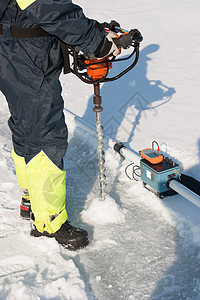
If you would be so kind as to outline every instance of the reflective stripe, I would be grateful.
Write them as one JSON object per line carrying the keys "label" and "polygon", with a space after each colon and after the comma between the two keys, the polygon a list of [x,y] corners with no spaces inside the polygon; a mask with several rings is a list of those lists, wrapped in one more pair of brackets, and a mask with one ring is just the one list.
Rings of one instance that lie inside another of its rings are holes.
{"label": "reflective stripe", "polygon": [[16,0],[17,4],[19,5],[20,9],[24,10],[25,9],[30,5],[36,1],[37,0]]}

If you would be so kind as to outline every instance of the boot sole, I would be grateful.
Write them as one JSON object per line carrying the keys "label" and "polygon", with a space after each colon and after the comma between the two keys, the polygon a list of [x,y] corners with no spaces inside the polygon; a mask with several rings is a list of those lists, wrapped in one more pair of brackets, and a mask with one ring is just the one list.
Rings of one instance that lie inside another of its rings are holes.
{"label": "boot sole", "polygon": [[88,238],[86,239],[85,239],[81,241],[79,241],[79,243],[74,244],[69,242],[68,244],[63,244],[58,242],[60,241],[57,240],[58,243],[60,244],[66,249],[70,251],[77,251],[77,250],[85,248],[87,245],[88,247],[89,242]]}
{"label": "boot sole", "polygon": [[55,234],[50,234],[47,232],[40,233],[39,231],[33,230],[32,230],[30,234],[31,236],[38,237],[42,237],[55,238],[57,242],[61,245],[66,249],[71,251],[75,251],[86,247],[89,243],[89,241],[88,236],[84,237],[80,240],[73,243],[72,241],[69,241],[69,243],[62,243],[57,239]]}

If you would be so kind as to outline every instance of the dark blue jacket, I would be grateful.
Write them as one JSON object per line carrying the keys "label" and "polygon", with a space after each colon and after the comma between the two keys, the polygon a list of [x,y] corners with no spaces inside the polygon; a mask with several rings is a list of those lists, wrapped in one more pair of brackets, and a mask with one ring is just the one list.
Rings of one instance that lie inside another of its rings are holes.
{"label": "dark blue jacket", "polygon": [[86,17],[85,16],[81,8],[77,5],[73,4],[71,0],[37,0],[22,11],[15,0],[0,0],[0,23],[12,24],[13,26],[28,27],[40,26],[41,27],[51,34],[56,36],[69,45],[76,46],[76,51],[81,51],[85,54],[93,54],[96,49],[102,40],[105,34],[104,32],[100,32],[98,28],[95,27],[95,21]]}
{"label": "dark blue jacket", "polygon": [[[93,54],[104,37],[104,32],[95,27],[95,21],[85,17],[82,10],[79,6],[75,5],[69,0],[37,0],[22,11],[15,0],[0,0],[0,24],[3,24],[3,35],[0,33],[0,89],[6,97],[11,115],[8,123],[11,130],[15,152],[20,156],[25,157],[26,164],[38,153],[43,150],[50,159],[60,168],[62,168],[62,159],[65,154],[67,146],[67,129],[65,123],[63,112],[63,100],[61,96],[61,86],[59,81],[59,77],[63,66],[63,61],[58,40],[55,36],[68,44],[75,46],[77,51],[81,51],[86,54]],[[35,27],[40,26],[54,36],[48,36],[32,38],[22,38],[16,39],[11,36],[10,26],[25,27]]]}

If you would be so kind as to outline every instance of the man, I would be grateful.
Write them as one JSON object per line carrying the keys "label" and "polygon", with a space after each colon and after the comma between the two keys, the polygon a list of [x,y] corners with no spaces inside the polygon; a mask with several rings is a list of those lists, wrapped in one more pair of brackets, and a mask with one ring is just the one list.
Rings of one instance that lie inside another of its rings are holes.
{"label": "man", "polygon": [[63,60],[59,40],[74,47],[77,52],[81,51],[86,57],[102,57],[111,53],[118,54],[118,49],[111,36],[106,36],[105,32],[98,22],[85,17],[80,7],[74,4],[69,0],[0,0],[0,89],[6,97],[11,116],[8,123],[12,133],[13,147],[12,153],[19,185],[23,191],[21,209],[21,215],[28,218],[31,210],[32,212],[33,226],[31,230],[31,236],[42,236],[53,237],[68,250],[75,250],[88,245],[88,236],[87,231],[71,226],[67,219],[67,213],[65,207],[66,187],[65,189],[66,173],[63,169],[63,160],[68,144],[67,139],[68,133],[63,114],[63,100],[61,96],[61,87],[59,78],[63,65]]}

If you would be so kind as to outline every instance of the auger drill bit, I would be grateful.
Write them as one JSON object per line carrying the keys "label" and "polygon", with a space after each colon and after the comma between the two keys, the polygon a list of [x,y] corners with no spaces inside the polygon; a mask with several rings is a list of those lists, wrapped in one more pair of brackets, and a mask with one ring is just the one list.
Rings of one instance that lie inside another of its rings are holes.
{"label": "auger drill bit", "polygon": [[95,84],[94,85],[94,93],[93,102],[95,106],[94,105],[93,110],[96,114],[96,127],[97,137],[98,147],[97,147],[99,163],[99,173],[100,187],[101,197],[101,201],[104,201],[105,199],[106,192],[105,191],[106,184],[105,183],[105,179],[106,177],[104,173],[105,169],[104,163],[105,163],[104,157],[103,150],[104,145],[102,140],[103,140],[102,128],[101,123],[101,112],[103,111],[103,107],[101,106],[102,100],[101,102],[100,89],[100,85],[101,84],[97,83]]}

